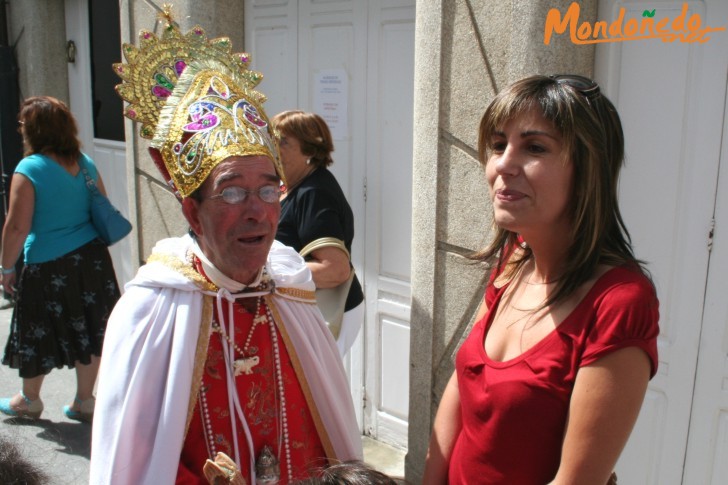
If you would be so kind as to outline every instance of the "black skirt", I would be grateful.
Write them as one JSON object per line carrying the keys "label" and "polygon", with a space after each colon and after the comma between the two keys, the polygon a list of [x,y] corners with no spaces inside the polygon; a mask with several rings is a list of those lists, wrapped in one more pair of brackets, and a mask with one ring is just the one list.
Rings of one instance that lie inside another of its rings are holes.
{"label": "black skirt", "polygon": [[120,296],[120,292],[107,246],[97,239],[55,260],[24,266],[17,285],[16,302],[12,317],[10,333],[3,358],[2,363],[18,370],[21,378],[31,378],[47,374],[54,368],[73,367],[77,361],[85,365],[91,363],[91,356],[100,356],[108,317]]}

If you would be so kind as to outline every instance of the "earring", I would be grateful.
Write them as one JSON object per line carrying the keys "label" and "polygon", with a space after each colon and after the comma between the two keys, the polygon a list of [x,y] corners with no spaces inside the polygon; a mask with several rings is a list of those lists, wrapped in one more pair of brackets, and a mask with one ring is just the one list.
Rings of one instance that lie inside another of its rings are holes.
{"label": "earring", "polygon": [[306,164],[309,165],[311,164],[311,158],[309,158],[306,160]]}

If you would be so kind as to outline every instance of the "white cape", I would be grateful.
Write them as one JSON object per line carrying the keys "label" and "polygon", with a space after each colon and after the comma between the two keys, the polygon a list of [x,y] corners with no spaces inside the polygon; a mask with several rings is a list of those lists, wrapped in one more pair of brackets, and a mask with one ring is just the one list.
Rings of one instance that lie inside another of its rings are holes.
{"label": "white cape", "polygon": [[[127,285],[108,322],[100,369],[92,437],[90,484],[150,484],[161,485],[174,483],[191,410],[195,403],[205,356],[212,314],[212,296],[190,264],[191,237],[161,240],[155,247],[149,261]],[[363,459],[362,444],[346,377],[336,345],[315,303],[315,287],[308,269],[300,256],[292,249],[274,241],[266,267],[275,284],[275,291],[267,300],[299,376],[321,439],[329,458],[341,460]]]}

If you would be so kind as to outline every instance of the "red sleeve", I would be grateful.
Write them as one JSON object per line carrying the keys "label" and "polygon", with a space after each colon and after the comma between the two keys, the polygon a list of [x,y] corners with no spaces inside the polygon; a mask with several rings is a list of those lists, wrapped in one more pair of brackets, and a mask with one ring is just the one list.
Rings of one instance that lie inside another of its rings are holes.
{"label": "red sleeve", "polygon": [[627,278],[608,287],[595,302],[596,317],[594,325],[587,336],[581,362],[582,366],[591,364],[600,358],[616,350],[633,346],[641,348],[647,355],[651,363],[651,378],[656,374],[658,363],[657,344],[659,312],[658,303],[654,288],[649,280],[640,274],[625,270]]}

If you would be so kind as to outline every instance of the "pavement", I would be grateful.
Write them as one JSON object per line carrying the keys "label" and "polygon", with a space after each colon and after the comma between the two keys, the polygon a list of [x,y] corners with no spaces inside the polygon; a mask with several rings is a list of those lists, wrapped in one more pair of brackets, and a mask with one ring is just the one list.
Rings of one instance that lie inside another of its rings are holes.
{"label": "pavement", "polygon": [[[91,425],[70,420],[63,415],[62,408],[73,400],[75,393],[75,371],[66,368],[59,370],[54,370],[45,378],[41,393],[45,408],[40,419],[14,418],[0,414],[0,434],[10,441],[14,442],[24,456],[48,475],[48,485],[75,485],[88,483],[91,429]],[[16,369],[0,365],[0,397],[10,397],[21,389],[21,380]],[[0,351],[4,352],[10,327],[12,308],[0,309]]]}
{"label": "pavement", "polygon": [[[66,368],[54,370],[45,378],[41,393],[45,408],[40,419],[14,418],[0,414],[0,435],[15,443],[23,455],[47,474],[49,478],[48,485],[79,485],[88,483],[90,453],[91,425],[70,420],[63,415],[62,409],[64,405],[71,403],[75,393],[75,371]],[[365,461],[375,468],[396,478],[398,483],[402,483],[405,452],[364,436]],[[21,381],[16,370],[0,365],[0,397],[10,397],[21,389]],[[4,352],[9,332],[12,308],[3,308],[0,304],[0,352]]]}

